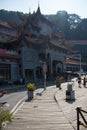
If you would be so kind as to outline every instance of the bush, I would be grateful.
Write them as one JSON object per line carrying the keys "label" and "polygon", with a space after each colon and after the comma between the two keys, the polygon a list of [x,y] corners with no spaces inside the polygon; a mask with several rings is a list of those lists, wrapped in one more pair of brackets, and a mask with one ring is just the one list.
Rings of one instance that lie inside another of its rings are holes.
{"label": "bush", "polygon": [[0,109],[0,129],[7,125],[8,122],[12,122],[12,115],[8,110]]}
{"label": "bush", "polygon": [[35,89],[35,84],[33,83],[28,83],[27,85],[27,89],[30,91],[34,91]]}

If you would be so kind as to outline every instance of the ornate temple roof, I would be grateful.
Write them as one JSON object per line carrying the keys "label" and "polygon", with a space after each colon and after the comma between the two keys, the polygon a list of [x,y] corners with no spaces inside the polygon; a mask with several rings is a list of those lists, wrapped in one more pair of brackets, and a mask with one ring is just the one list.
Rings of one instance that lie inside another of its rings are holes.
{"label": "ornate temple roof", "polygon": [[53,45],[60,48],[67,50],[67,46],[66,48],[65,46],[60,44],[61,40],[59,43],[58,39],[54,40],[53,37],[54,39],[53,35],[56,35],[56,38],[59,38],[60,36],[61,35],[54,33],[56,32],[55,29],[55,25],[47,19],[46,19],[44,15],[41,14],[40,8],[38,5],[38,8],[36,12],[35,14],[35,12],[32,14],[29,13],[28,17],[25,17],[28,19],[25,19],[23,24],[21,26],[20,24],[19,32],[18,34],[17,30],[15,30],[12,28],[13,27],[5,23],[2,23],[0,24],[4,26],[2,27],[6,28],[7,31],[5,31],[5,29],[4,30],[2,33],[1,31],[2,35],[1,37],[0,35],[0,43],[11,43],[16,41],[20,41],[21,44],[22,40],[24,40],[26,45],[26,41],[28,42],[34,43],[38,45],[40,44],[40,45],[44,44],[43,45],[47,42],[49,42],[49,44]]}

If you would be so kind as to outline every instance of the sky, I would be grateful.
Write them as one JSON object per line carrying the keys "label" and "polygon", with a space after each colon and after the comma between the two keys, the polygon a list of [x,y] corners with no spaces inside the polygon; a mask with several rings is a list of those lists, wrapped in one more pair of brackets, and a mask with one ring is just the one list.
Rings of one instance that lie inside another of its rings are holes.
{"label": "sky", "polygon": [[3,9],[13,11],[19,11],[24,13],[28,13],[30,12],[32,13],[37,10],[38,6],[38,2],[39,3],[40,9],[42,14],[55,14],[59,11],[67,11],[67,13],[72,14],[74,13],[78,15],[82,18],[87,18],[87,0],[0,0],[0,9]]}

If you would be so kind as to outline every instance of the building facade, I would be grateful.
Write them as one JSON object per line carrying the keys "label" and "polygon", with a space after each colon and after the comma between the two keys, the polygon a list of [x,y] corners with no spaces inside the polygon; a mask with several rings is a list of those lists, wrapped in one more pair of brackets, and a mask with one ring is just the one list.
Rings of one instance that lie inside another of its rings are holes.
{"label": "building facade", "polygon": [[57,46],[56,48],[53,44],[54,47],[51,48],[50,44],[47,48],[40,47],[40,45],[38,45],[39,48],[38,49],[34,47],[35,43],[34,42],[33,48],[23,47],[21,49],[21,68],[23,73],[23,77],[27,80],[30,79],[34,78],[33,79],[37,80],[39,78],[43,77],[43,65],[45,61],[46,63],[46,73],[47,77],[48,77],[56,76],[58,74],[62,74],[66,69],[66,60],[64,52],[63,54],[63,49],[65,52],[65,49],[63,48],[61,48],[61,52],[60,53],[60,48]]}
{"label": "building facade", "polygon": [[72,48],[73,55],[72,53],[70,57],[69,54],[67,57],[69,57],[66,61],[67,69],[66,67],[67,70],[76,71],[80,71],[80,69],[83,71],[87,71],[87,50],[86,52],[87,45],[87,41],[85,40],[65,40],[65,44],[71,46]]}
{"label": "building facade", "polygon": [[[21,25],[19,26],[19,30],[17,27],[15,28],[11,26],[7,23],[4,23],[0,22],[0,76],[4,78],[2,79],[5,81],[17,82],[16,81],[20,80],[20,78],[24,78],[27,81],[32,80],[36,81],[39,79],[43,79],[43,66],[45,62],[46,64],[46,75],[48,79],[57,75],[59,75],[63,73],[64,71],[69,70],[75,71],[79,69],[79,61],[71,60],[71,62],[66,60],[67,58],[67,54],[68,50],[69,52],[71,51],[67,45],[68,42],[64,40],[61,34],[57,34],[57,31],[54,24],[52,23],[41,14],[40,7],[38,7],[37,11],[32,14],[29,13],[28,17],[24,18]],[[85,64],[82,66],[86,66]],[[64,43],[65,41],[65,45]]]}

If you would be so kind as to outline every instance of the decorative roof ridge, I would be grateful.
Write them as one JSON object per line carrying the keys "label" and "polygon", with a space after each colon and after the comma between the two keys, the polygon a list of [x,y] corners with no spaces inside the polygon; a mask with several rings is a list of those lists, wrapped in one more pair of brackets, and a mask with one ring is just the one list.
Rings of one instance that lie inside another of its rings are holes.
{"label": "decorative roof ridge", "polygon": [[6,22],[0,20],[0,25],[7,27],[11,29],[12,27]]}
{"label": "decorative roof ridge", "polygon": [[72,43],[79,42],[86,42],[87,44],[87,40],[65,40],[65,42],[74,42]]}
{"label": "decorative roof ridge", "polygon": [[65,46],[60,44],[58,44],[57,40],[56,42],[53,40],[52,40],[49,42],[55,46],[59,47],[66,50],[70,50]]}

